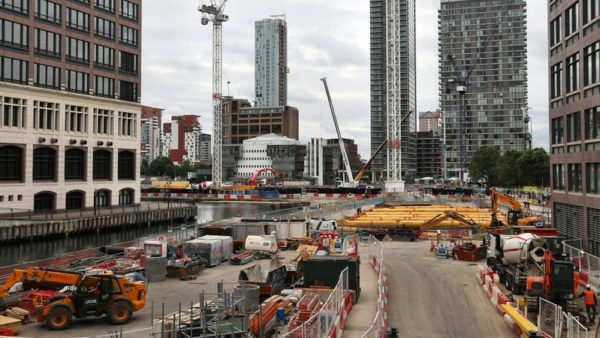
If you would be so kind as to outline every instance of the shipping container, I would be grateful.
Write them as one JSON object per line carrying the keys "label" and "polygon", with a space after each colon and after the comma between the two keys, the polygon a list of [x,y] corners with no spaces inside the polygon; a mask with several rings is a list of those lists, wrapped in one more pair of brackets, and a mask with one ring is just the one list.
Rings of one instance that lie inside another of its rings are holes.
{"label": "shipping container", "polygon": [[360,292],[360,261],[359,257],[341,256],[320,256],[312,255],[303,264],[303,281],[304,287],[317,286],[327,286],[333,288],[335,287],[344,268],[348,267],[348,272],[349,288],[355,291],[358,300]]}

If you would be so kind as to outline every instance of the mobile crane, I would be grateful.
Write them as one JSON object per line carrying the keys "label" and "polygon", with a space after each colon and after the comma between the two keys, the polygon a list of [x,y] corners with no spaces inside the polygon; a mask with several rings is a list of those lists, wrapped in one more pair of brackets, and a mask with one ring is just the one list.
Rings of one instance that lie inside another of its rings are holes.
{"label": "mobile crane", "polygon": [[494,188],[492,188],[490,198],[491,196],[492,212],[492,226],[503,226],[502,222],[498,220],[497,216],[498,212],[498,203],[502,202],[512,207],[512,209],[509,209],[507,214],[508,226],[530,226],[538,224],[542,221],[539,216],[529,217],[525,217],[521,205],[519,201],[511,197],[502,194],[497,192]]}
{"label": "mobile crane", "polygon": [[281,180],[282,188],[284,188],[285,179],[284,178],[284,174],[281,172],[279,172],[270,168],[264,168],[257,170],[249,180],[248,185],[254,188],[257,184],[256,185],[256,180],[260,175],[264,173],[269,172],[276,176],[280,176]]}
{"label": "mobile crane", "polygon": [[123,324],[128,322],[132,316],[132,312],[140,310],[145,306],[146,294],[146,283],[132,282],[124,277],[115,275],[109,271],[101,271],[97,273],[82,273],[44,268],[35,268],[31,266],[27,270],[15,269],[4,284],[0,288],[0,304],[4,302],[11,287],[22,281],[24,290],[35,288],[58,290],[67,286],[76,287],[70,294],[52,297],[46,306],[41,305],[39,300],[34,300],[36,317],[38,322],[46,322],[49,327],[56,330],[69,328],[73,317],[80,318],[95,316],[107,315],[112,324]]}

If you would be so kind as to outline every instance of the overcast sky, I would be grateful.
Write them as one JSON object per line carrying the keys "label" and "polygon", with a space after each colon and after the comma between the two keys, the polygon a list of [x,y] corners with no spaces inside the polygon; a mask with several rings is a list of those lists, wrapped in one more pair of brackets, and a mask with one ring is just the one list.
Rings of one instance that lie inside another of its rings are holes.
{"label": "overcast sky", "polygon": [[[300,141],[306,143],[310,137],[332,138],[336,135],[321,78],[326,76],[343,138],[354,138],[362,158],[370,158],[369,35],[369,0],[229,0],[225,11],[230,20],[223,24],[223,94],[254,101],[254,22],[273,15],[285,14],[288,27],[288,104],[299,109],[299,127]],[[200,121],[204,132],[212,134],[212,24],[201,26],[201,13],[197,11],[200,0],[143,0],[142,20],[142,105],[164,108],[163,120],[169,120],[171,115],[192,114],[201,115]],[[547,56],[546,1],[530,0],[527,5],[528,23],[528,85],[530,113],[533,123],[533,146],[548,149]],[[417,113],[438,108],[437,39],[437,12],[440,0],[416,0],[417,41]]]}

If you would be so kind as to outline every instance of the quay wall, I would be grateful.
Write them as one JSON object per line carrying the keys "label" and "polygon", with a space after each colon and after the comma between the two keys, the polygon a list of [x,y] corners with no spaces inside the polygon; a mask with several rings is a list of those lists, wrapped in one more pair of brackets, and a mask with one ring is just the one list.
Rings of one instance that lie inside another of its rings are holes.
{"label": "quay wall", "polygon": [[66,219],[37,219],[27,220],[19,219],[12,220],[8,218],[2,219],[0,223],[0,243],[32,239],[50,236],[68,236],[71,234],[95,231],[99,232],[103,230],[138,225],[150,225],[156,223],[161,223],[173,220],[185,220],[194,217],[197,213],[197,208],[194,204],[189,206],[180,206],[156,210],[141,210],[110,214],[94,215],[84,215],[79,217]]}

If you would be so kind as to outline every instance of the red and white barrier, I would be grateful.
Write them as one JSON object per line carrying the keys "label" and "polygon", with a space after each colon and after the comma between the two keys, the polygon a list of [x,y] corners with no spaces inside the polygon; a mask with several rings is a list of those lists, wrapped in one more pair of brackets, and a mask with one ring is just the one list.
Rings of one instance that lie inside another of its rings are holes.
{"label": "red and white barrier", "polygon": [[[502,317],[518,338],[522,333],[518,325],[514,323],[511,319],[502,309],[501,305],[509,303],[510,301],[507,296],[503,294],[496,284],[498,280],[498,276],[494,274],[491,268],[480,269],[477,279],[483,290],[498,314]],[[522,314],[521,310],[516,310],[518,311]]]}

